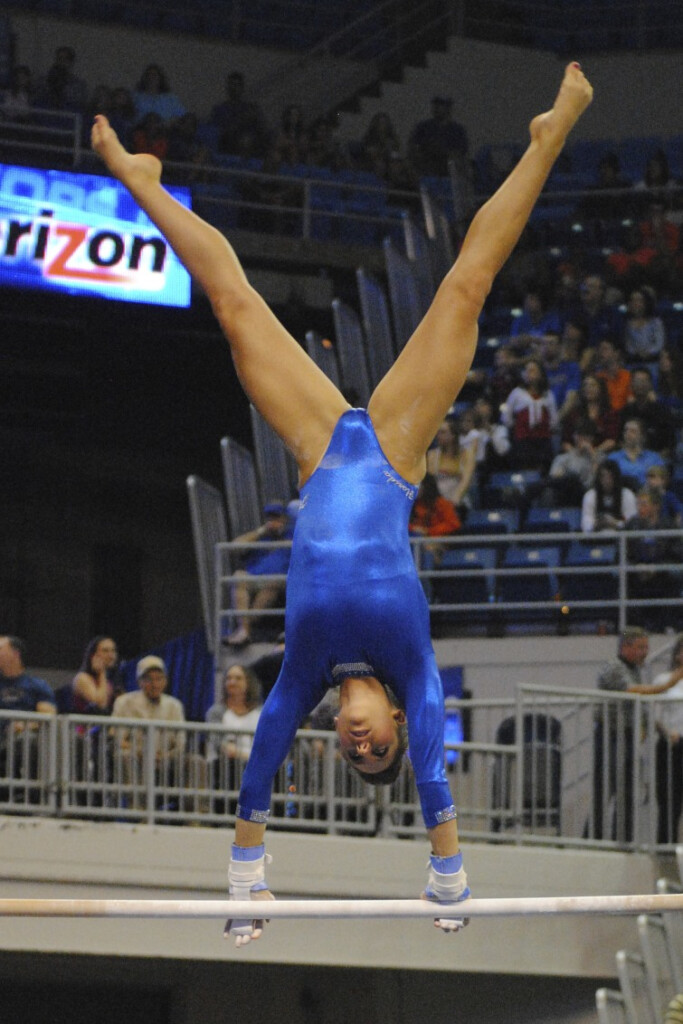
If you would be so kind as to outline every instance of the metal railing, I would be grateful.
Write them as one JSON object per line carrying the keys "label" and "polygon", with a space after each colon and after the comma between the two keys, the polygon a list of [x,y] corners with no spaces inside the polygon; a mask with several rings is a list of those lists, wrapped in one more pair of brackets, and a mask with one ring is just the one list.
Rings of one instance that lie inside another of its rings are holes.
{"label": "metal railing", "polygon": [[[463,839],[524,844],[670,851],[677,839],[680,810],[677,786],[662,782],[678,752],[659,728],[665,699],[605,691],[517,685],[515,698],[500,700],[447,700],[446,716],[461,715],[465,739],[444,745],[447,776],[458,811],[459,830]],[[0,712],[0,812],[106,820],[226,826],[234,823],[244,767],[250,754],[250,732],[200,723],[177,724],[76,715],[61,716]],[[334,733],[301,728],[273,784],[270,826],[279,829],[335,834],[415,838],[424,836],[416,783],[407,763],[393,786],[371,788],[340,759]],[[682,707],[683,697],[666,699],[667,709]]]}
{"label": "metal railing", "polygon": [[[619,631],[644,612],[647,617],[666,608],[671,619],[679,610],[683,622],[683,571],[680,561],[638,563],[629,560],[629,544],[640,538],[653,538],[653,532],[619,530],[588,534],[582,532],[478,534],[455,535],[444,538],[412,538],[411,542],[419,575],[428,600],[433,620],[455,630],[475,627],[494,635],[502,635],[521,621],[532,625],[536,619],[538,632],[548,631],[566,633],[588,620],[600,625],[601,631]],[[215,571],[216,619],[214,623],[215,650],[219,650],[221,639],[233,629],[232,587],[249,579],[238,572],[240,561],[246,554],[278,547],[291,547],[291,541],[248,543],[227,542],[215,545]],[[648,598],[637,594],[629,583],[638,574],[655,571],[670,574],[678,583],[676,596]],[[481,565],[451,569],[439,567],[440,557],[449,551],[484,548],[498,552],[498,563],[484,569]],[[526,567],[505,567],[501,553],[512,546],[537,549],[550,546],[560,553],[558,564],[531,563]],[[596,548],[615,547],[616,555],[613,561],[585,565],[565,564],[561,554],[573,541]],[[439,585],[451,581],[465,582],[486,579],[489,585],[486,601],[469,601],[463,586],[463,599],[442,601],[439,596]],[[602,588],[607,575],[611,580],[614,595],[607,598],[601,589],[593,595],[569,600],[563,595],[563,582],[570,577],[594,578]],[[527,599],[522,592],[515,601],[501,597],[501,581],[527,579],[530,586],[540,580],[547,581],[548,598],[544,600]],[[240,611],[240,615],[263,625],[274,617],[282,618],[285,610],[286,575],[258,576],[259,582],[280,583],[282,597],[278,604],[269,608]],[[656,539],[683,540],[683,529],[656,530]]]}

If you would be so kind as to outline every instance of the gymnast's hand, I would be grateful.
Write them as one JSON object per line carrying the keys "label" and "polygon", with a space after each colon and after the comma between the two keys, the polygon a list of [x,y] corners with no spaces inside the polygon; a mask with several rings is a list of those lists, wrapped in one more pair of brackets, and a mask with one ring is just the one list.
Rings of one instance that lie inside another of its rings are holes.
{"label": "gymnast's hand", "polygon": [[[251,847],[242,847],[233,843],[228,873],[229,889],[229,898],[238,901],[261,901],[274,899],[265,880],[265,865],[271,861],[270,855],[266,855],[263,844]],[[225,937],[234,936],[236,946],[241,947],[261,937],[265,919],[228,919],[224,932]]]}
{"label": "gymnast's hand", "polygon": [[[429,865],[430,870],[426,889],[422,894],[422,898],[437,903],[450,903],[466,901],[471,895],[467,882],[467,877],[462,865],[462,854],[449,857],[439,857],[431,855]],[[457,932],[468,924],[469,920],[465,916],[435,918],[434,925],[447,933]]]}
{"label": "gymnast's hand", "polygon": [[[230,936],[234,937],[237,948],[247,945],[250,941],[257,940],[261,936],[266,920],[262,919],[228,919],[224,932],[226,938]],[[268,889],[251,892],[250,897],[251,901],[273,900],[274,896]],[[238,898],[231,894],[232,899]]]}

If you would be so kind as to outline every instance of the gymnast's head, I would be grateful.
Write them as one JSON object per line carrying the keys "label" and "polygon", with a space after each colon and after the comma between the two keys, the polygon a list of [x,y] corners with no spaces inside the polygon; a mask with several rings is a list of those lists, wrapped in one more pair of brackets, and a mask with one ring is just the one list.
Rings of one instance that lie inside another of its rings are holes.
{"label": "gymnast's head", "polygon": [[335,721],[342,756],[369,784],[391,784],[400,772],[403,756],[407,747],[406,713],[399,707],[393,694],[374,675],[364,674],[371,666],[353,666],[337,666],[337,669],[354,669],[359,674],[344,674],[339,681],[339,709]]}

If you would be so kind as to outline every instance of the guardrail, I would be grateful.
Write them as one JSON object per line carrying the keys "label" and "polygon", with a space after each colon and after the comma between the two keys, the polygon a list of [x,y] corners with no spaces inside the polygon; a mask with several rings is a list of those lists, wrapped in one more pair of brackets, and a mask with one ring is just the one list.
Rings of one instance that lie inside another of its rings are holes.
{"label": "guardrail", "polygon": [[[629,562],[628,543],[642,538],[683,540],[683,529],[648,531],[605,531],[594,534],[579,532],[510,533],[453,535],[443,538],[411,538],[411,542],[419,575],[428,600],[434,627],[454,630],[473,629],[501,636],[523,623],[531,627],[536,623],[536,632],[558,632],[562,634],[586,628],[586,620],[602,632],[621,630],[641,614],[654,615],[663,609],[680,610],[683,622],[683,572],[680,561]],[[221,640],[233,629],[232,587],[246,579],[237,573],[241,558],[249,552],[277,547],[291,547],[291,541],[249,543],[227,542],[215,545],[215,650],[219,650]],[[648,598],[635,593],[629,583],[637,574],[654,572],[670,573],[677,584],[676,596]],[[240,611],[240,616],[252,618],[256,624],[284,616],[286,575],[259,575],[259,581],[278,583],[282,586],[281,602],[271,608]],[[490,565],[447,567],[447,552],[474,549],[493,551],[496,557]],[[486,601],[468,600],[466,586],[456,600],[442,600],[444,583],[487,580]],[[612,560],[596,558],[594,564],[567,564],[567,552],[573,541],[592,549],[615,549]],[[529,590],[545,580],[548,599],[520,596],[515,600],[504,599],[505,580],[528,580]],[[503,553],[512,547],[540,551],[536,562],[506,568]],[[578,577],[596,581],[596,594],[569,598],[567,581]],[[557,553],[557,563],[545,563],[542,550],[550,547]],[[611,593],[604,592],[607,582]]]}
{"label": "guardrail", "polygon": [[[464,840],[619,849],[670,850],[677,840],[679,806],[673,785],[663,785],[663,771],[670,775],[677,753],[663,740],[658,725],[663,707],[681,707],[683,698],[654,698],[604,691],[518,685],[514,700],[446,700],[446,718],[457,718],[463,739],[444,744],[447,775],[458,811],[459,831]],[[79,715],[56,716],[0,711],[0,812],[165,824],[195,824],[226,827],[233,823],[251,736],[247,731],[200,723],[175,724]],[[339,758],[335,733],[300,729],[274,783],[269,828],[331,834],[417,838],[425,836],[414,778],[407,764],[392,787],[370,787]]]}

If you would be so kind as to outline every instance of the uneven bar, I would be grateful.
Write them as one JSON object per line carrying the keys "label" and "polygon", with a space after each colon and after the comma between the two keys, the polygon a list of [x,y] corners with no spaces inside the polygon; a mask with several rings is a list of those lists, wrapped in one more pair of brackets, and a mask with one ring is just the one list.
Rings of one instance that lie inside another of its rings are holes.
{"label": "uneven bar", "polygon": [[470,899],[460,903],[438,904],[419,899],[362,899],[356,900],[314,899],[261,901],[198,900],[74,899],[0,899],[0,917],[133,918],[164,918],[189,919],[216,918],[321,919],[475,917],[537,916],[586,914],[601,915],[633,915],[683,910],[683,894],[627,895]]}

